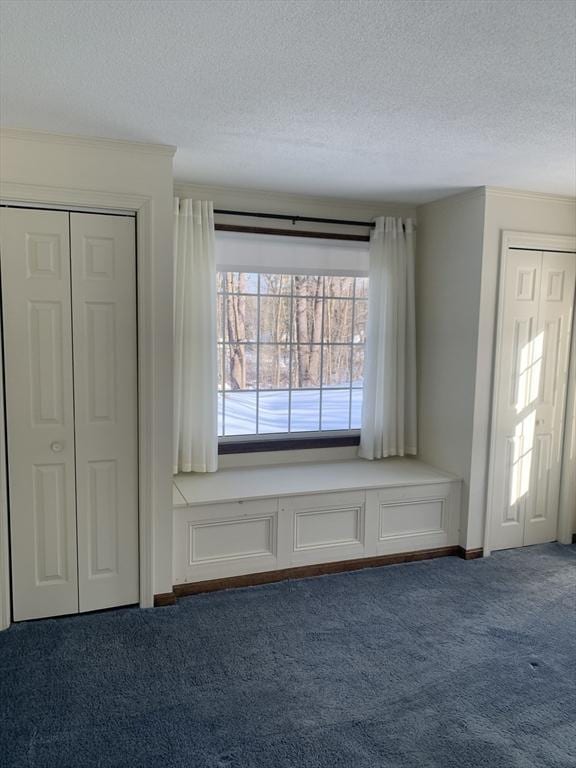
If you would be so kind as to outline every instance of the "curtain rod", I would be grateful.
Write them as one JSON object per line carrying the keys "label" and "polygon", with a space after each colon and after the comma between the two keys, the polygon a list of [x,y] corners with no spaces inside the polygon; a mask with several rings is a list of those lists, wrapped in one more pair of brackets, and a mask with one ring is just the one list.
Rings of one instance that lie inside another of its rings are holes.
{"label": "curtain rod", "polygon": [[281,214],[276,214],[257,212],[250,212],[220,209],[214,209],[214,214],[241,216],[290,221],[294,224],[298,222],[306,222],[330,224],[349,226],[366,227],[371,229],[375,227],[375,223],[373,222],[334,219]]}

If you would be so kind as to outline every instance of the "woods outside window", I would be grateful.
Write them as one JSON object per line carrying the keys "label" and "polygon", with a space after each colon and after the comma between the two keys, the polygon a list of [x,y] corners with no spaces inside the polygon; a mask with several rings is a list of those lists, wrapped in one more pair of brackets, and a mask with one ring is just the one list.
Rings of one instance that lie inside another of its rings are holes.
{"label": "woods outside window", "polygon": [[222,271],[218,274],[218,368],[219,436],[223,439],[244,436],[349,433],[360,428],[367,311],[368,278],[364,276]]}

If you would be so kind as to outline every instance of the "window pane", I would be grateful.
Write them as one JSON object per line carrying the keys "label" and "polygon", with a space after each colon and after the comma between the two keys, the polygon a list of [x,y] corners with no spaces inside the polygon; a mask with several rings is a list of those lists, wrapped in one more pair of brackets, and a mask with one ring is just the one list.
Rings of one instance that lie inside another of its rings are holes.
{"label": "window pane", "polygon": [[346,385],[350,385],[351,347],[347,345],[325,345],[323,349],[323,387],[330,387]]}
{"label": "window pane", "polygon": [[223,396],[220,392],[218,395],[218,436],[223,436]]}
{"label": "window pane", "polygon": [[324,318],[324,339],[325,343],[350,343],[352,334],[352,319],[354,302],[350,299],[325,299]]}
{"label": "window pane", "polygon": [[356,298],[361,298],[368,299],[368,277],[360,277],[356,278],[355,293]]}
{"label": "window pane", "polygon": [[252,293],[254,294],[258,292],[258,273],[232,272],[223,272],[223,289],[229,293]]}
{"label": "window pane", "polygon": [[352,412],[350,429],[361,429],[362,413],[362,409],[363,389],[352,389]]}
{"label": "window pane", "polygon": [[337,297],[352,298],[354,294],[354,277],[342,276],[326,276],[324,279],[325,291],[325,295],[329,297]]}
{"label": "window pane", "polygon": [[290,432],[319,431],[320,390],[293,390],[291,396],[291,417]]}
{"label": "window pane", "polygon": [[257,306],[258,298],[254,296],[228,294],[223,297],[226,304],[225,309],[225,314],[226,326],[225,330],[226,336],[226,341],[233,343],[256,342],[257,338]]}
{"label": "window pane", "polygon": [[292,334],[292,342],[298,344],[319,343],[322,339],[322,309],[323,303],[321,298],[314,299],[294,297],[293,301]]}
{"label": "window pane", "polygon": [[288,343],[290,336],[290,299],[279,297],[262,297],[260,300],[260,342],[281,342]]}
{"label": "window pane", "polygon": [[364,346],[355,346],[353,347],[352,360],[352,386],[355,388],[360,388],[363,386],[364,374]]}
{"label": "window pane", "polygon": [[324,389],[322,395],[322,424],[321,428],[324,430],[346,430],[349,428],[350,406],[350,389]]}
{"label": "window pane", "polygon": [[218,369],[217,373],[218,377],[218,389],[220,392],[223,388],[223,345],[218,343],[217,350],[217,363]]}
{"label": "window pane", "polygon": [[317,344],[308,344],[306,345],[298,345],[292,347],[292,386],[295,389],[310,388],[316,388],[320,386],[320,375],[321,345]]}
{"label": "window pane", "polygon": [[290,275],[271,274],[263,273],[260,278],[260,294],[283,295],[289,295],[291,292],[291,285],[292,279]]}
{"label": "window pane", "polygon": [[354,330],[354,343],[365,343],[366,339],[366,329],[368,310],[368,302],[365,300],[357,300],[355,303]]}
{"label": "window pane", "polygon": [[232,345],[228,344],[224,346],[225,356],[225,388],[228,390],[233,390],[256,389],[256,345],[248,344],[238,344]]}
{"label": "window pane", "polygon": [[223,337],[224,330],[223,327],[224,318],[223,313],[223,307],[224,297],[220,295],[217,295],[217,341],[220,342],[224,340]]}
{"label": "window pane", "polygon": [[296,296],[321,296],[323,293],[323,280],[322,276],[304,275],[294,275],[293,280],[293,291]]}
{"label": "window pane", "polygon": [[289,386],[289,377],[290,355],[288,345],[262,344],[260,348],[259,377],[259,387],[262,389],[287,389]]}
{"label": "window pane", "polygon": [[227,392],[224,394],[225,402],[225,435],[243,435],[256,433],[256,392]]}
{"label": "window pane", "polygon": [[259,396],[259,433],[265,434],[276,433],[284,433],[288,432],[288,416],[289,394],[287,391],[261,392]]}

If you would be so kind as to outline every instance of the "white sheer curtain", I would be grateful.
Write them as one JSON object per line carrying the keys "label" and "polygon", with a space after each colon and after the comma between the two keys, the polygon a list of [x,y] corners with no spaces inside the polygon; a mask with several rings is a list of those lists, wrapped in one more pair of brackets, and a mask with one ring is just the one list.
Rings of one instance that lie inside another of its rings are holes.
{"label": "white sheer curtain", "polygon": [[212,202],[174,199],[174,463],[173,472],[211,472],[217,469],[218,442],[217,429],[217,356],[216,333],[216,276],[213,209]]}
{"label": "white sheer curtain", "polygon": [[396,455],[415,454],[417,450],[416,397],[415,303],[414,290],[414,237],[412,220],[403,221],[392,217],[377,218],[371,242],[370,253],[368,327],[367,333],[361,438],[359,454],[362,458],[377,459]]}

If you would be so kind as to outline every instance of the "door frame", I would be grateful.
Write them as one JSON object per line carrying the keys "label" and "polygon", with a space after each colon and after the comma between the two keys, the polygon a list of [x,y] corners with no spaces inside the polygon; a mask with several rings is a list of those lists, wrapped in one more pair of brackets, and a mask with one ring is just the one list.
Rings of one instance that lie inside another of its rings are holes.
{"label": "door frame", "polygon": [[[64,209],[106,209],[110,212],[136,213],[136,270],[138,340],[138,475],[139,541],[139,605],[143,608],[152,607],[154,602],[153,571],[154,508],[155,489],[154,484],[154,458],[157,440],[154,416],[154,408],[156,387],[155,376],[156,351],[153,343],[152,320],[154,315],[152,225],[152,196],[92,190],[2,182],[1,194],[3,202],[42,207],[60,206]],[[9,626],[11,619],[11,593],[9,573],[9,521],[6,472],[5,417],[5,406],[0,376],[0,393],[2,400],[0,419],[0,630]]]}
{"label": "door frame", "polygon": [[[492,365],[493,369],[489,432],[489,467],[487,484],[483,555],[488,557],[492,550],[490,540],[493,508],[492,504],[494,489],[496,436],[494,430],[498,405],[497,400],[500,384],[500,370],[498,364],[503,342],[504,293],[503,288],[508,248],[530,249],[542,251],[576,251],[576,236],[560,235],[503,230],[501,234],[501,242],[497,292],[497,313],[496,332]],[[572,525],[570,505],[570,493],[566,492],[569,474],[570,465],[576,465],[576,457],[567,456],[566,424],[568,409],[566,409],[564,422],[563,451],[560,486],[558,525],[559,540],[563,543],[571,543],[572,536],[568,537],[566,532]],[[569,365],[569,379],[567,385],[567,397],[576,392],[576,384],[574,380],[576,369],[574,358],[576,325],[575,313],[573,308],[573,328],[571,344],[571,359]]]}

